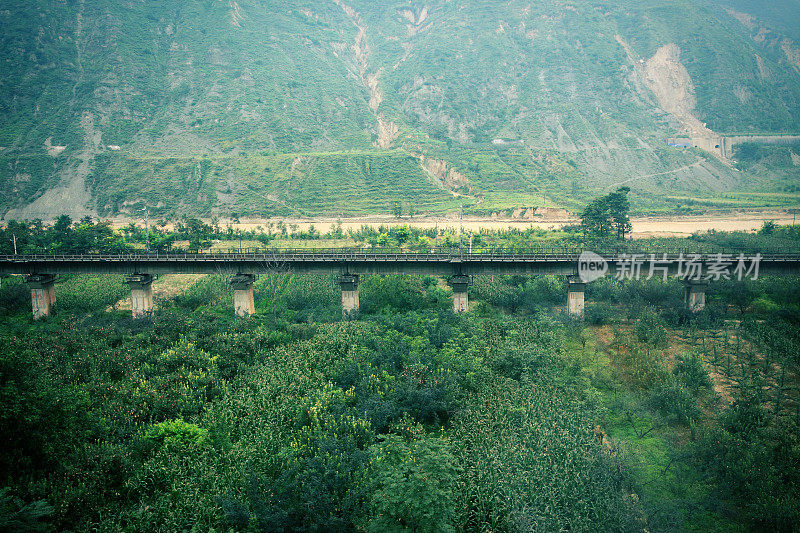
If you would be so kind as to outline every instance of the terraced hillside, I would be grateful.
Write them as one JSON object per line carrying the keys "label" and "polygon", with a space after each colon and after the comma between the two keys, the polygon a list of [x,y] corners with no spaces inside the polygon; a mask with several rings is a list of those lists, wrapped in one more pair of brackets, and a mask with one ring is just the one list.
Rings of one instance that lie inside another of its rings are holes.
{"label": "terraced hillside", "polygon": [[800,203],[800,146],[787,145],[759,151],[746,146],[747,164],[720,158],[700,149],[667,147],[668,138],[683,136],[706,139],[725,134],[800,133],[800,1],[762,3],[749,0],[614,1],[493,1],[221,0],[178,2],[10,0],[0,9],[2,77],[0,84],[0,213],[7,218],[51,217],[59,213],[113,215],[149,206],[157,217],[184,213],[256,215],[351,215],[391,211],[398,201],[426,213],[450,212],[463,203],[467,212],[488,214],[505,209],[551,205],[575,208],[599,192],[622,182],[633,187],[640,209],[663,210],[689,205],[787,205]]}

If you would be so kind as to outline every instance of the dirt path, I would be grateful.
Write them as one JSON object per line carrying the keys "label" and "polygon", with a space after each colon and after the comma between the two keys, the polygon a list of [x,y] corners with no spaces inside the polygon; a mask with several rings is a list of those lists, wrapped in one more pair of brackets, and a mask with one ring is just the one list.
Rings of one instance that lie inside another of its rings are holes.
{"label": "dirt path", "polygon": [[615,189],[625,184],[650,178],[664,175],[668,175],[676,173],[700,166],[702,166],[705,161],[701,158],[697,158],[695,162],[672,170],[656,173],[640,176],[636,176],[614,184],[607,189]]}
{"label": "dirt path", "polygon": [[673,236],[684,237],[697,232],[703,232],[711,230],[724,231],[752,231],[761,228],[765,221],[772,220],[781,225],[792,224],[794,220],[792,215],[782,211],[772,212],[756,212],[737,214],[682,217],[653,217],[632,219],[633,233],[634,238]]}

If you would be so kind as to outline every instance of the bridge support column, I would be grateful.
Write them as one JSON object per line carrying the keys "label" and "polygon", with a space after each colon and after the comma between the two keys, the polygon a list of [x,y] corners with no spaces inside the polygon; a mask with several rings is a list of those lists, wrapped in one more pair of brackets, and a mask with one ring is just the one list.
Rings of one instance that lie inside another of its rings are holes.
{"label": "bridge support column", "polygon": [[568,314],[576,318],[583,318],[585,307],[585,291],[586,283],[577,276],[570,276],[568,279]]}
{"label": "bridge support column", "polygon": [[55,302],[55,293],[54,288],[55,276],[48,274],[34,274],[27,277],[27,282],[31,290],[32,312],[35,320],[51,314],[52,306]]}
{"label": "bridge support column", "polygon": [[126,279],[126,282],[129,286],[131,290],[131,306],[133,318],[140,318],[148,316],[153,313],[153,306],[152,283],[155,276],[148,274],[133,274]]}
{"label": "bridge support column", "polygon": [[470,276],[459,274],[453,276],[450,281],[450,284],[453,290],[453,307],[454,313],[462,313],[468,311],[469,307],[468,289],[470,282]]}
{"label": "bridge support column", "polygon": [[245,274],[239,273],[230,280],[230,284],[234,291],[234,303],[236,315],[243,317],[248,317],[255,313],[254,304],[254,295],[253,286],[255,279],[255,275],[251,274]]}
{"label": "bridge support column", "polygon": [[359,274],[341,274],[338,281],[342,291],[342,311],[345,318],[351,317],[357,314],[360,306],[358,286],[359,284]]}
{"label": "bridge support column", "polygon": [[684,280],[685,288],[685,304],[691,312],[696,313],[704,310],[706,303],[706,289],[708,285],[708,282],[704,280]]}

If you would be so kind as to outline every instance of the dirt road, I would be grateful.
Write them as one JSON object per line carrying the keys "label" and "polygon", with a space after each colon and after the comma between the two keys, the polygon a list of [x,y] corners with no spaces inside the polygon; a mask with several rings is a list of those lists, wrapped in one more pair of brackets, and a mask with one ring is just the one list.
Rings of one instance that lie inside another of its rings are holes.
{"label": "dirt road", "polygon": [[[694,216],[644,217],[632,218],[633,238],[640,238],[658,236],[685,236],[714,229],[720,231],[751,231],[759,229],[766,220],[773,220],[779,224],[791,224],[794,216],[784,211],[753,211],[749,212]],[[488,219],[466,218],[462,221],[451,218],[421,218],[400,220],[391,216],[377,216],[341,219],[342,230],[357,229],[364,225],[389,227],[406,224],[421,228],[441,228],[455,232],[461,228],[465,231],[477,231],[481,229],[501,230],[514,228],[524,230],[532,227],[548,230],[579,223],[578,219],[567,215],[557,217],[526,219]],[[221,227],[226,227],[230,224],[235,228],[246,230],[265,228],[271,223],[274,232],[276,223],[283,222],[292,229],[307,230],[312,224],[319,232],[326,233],[338,223],[338,218],[316,218],[311,220],[285,219],[241,219],[237,224],[223,218],[219,223]],[[128,224],[131,220],[115,220],[115,226],[120,227]]]}

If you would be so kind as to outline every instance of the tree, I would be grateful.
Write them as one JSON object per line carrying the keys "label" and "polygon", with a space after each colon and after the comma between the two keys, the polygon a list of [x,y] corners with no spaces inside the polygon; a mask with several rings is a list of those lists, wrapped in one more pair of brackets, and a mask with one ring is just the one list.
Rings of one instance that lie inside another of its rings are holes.
{"label": "tree", "polygon": [[758,231],[759,235],[763,235],[768,236],[773,235],[777,227],[777,226],[774,220],[768,220],[763,222],[762,228]]}
{"label": "tree", "polygon": [[406,225],[402,225],[394,228],[390,231],[390,236],[396,240],[399,245],[403,245],[405,243],[410,239],[411,235],[411,229]]}
{"label": "tree", "polygon": [[402,216],[402,206],[401,202],[397,201],[393,201],[395,202],[392,202],[392,214],[397,218],[401,218]]}
{"label": "tree", "polygon": [[72,219],[67,215],[60,215],[56,221],[52,229],[54,248],[63,252],[72,252]]}
{"label": "tree", "polygon": [[618,237],[624,240],[627,233],[631,232],[632,226],[628,215],[630,208],[629,201],[627,195],[630,191],[630,187],[621,187],[614,192],[606,196],[609,208],[613,228],[616,232]]}
{"label": "tree", "polygon": [[619,238],[624,239],[631,230],[631,224],[628,214],[630,207],[627,195],[631,188],[621,187],[614,192],[594,200],[588,204],[580,216],[582,220],[581,226],[586,234],[601,237],[608,237],[615,234]]}
{"label": "tree", "polygon": [[387,435],[382,443],[373,445],[370,449],[371,457],[366,484],[372,490],[367,500],[368,514],[361,527],[368,531],[394,532],[409,531],[431,531],[444,532],[455,531],[456,510],[458,506],[456,499],[456,487],[459,470],[457,460],[450,450],[450,442],[443,438],[424,437],[409,443],[396,435]]}
{"label": "tree", "polygon": [[610,215],[608,205],[600,199],[596,199],[588,204],[580,216],[582,221],[581,226],[584,232],[588,235],[592,235],[600,237],[604,237],[610,235],[612,226],[611,225]]}

